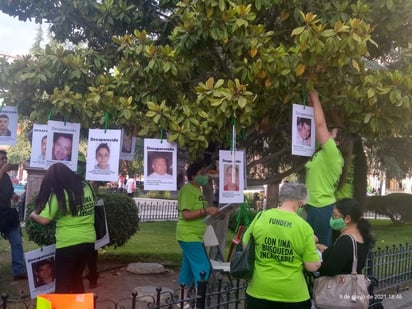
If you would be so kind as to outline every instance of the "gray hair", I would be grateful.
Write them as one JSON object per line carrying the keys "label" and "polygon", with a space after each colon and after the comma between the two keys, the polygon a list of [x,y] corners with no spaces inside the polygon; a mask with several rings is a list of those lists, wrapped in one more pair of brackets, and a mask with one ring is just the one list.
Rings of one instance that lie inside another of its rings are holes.
{"label": "gray hair", "polygon": [[306,200],[307,196],[307,190],[305,185],[301,183],[291,183],[290,182],[282,184],[279,194],[279,202],[281,203],[285,201],[286,200],[302,200],[302,201]]}

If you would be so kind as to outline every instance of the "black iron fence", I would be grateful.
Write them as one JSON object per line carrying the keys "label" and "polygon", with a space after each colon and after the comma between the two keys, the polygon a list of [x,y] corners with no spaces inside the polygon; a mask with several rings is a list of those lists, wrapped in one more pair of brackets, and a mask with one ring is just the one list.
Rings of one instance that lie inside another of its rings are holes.
{"label": "black iron fence", "polygon": [[[219,277],[216,289],[211,290],[206,280],[199,280],[197,289],[192,289],[187,299],[183,298],[185,286],[181,286],[181,288],[173,292],[167,291],[163,291],[162,288],[157,288],[155,294],[151,295],[140,295],[135,291],[131,292],[131,297],[114,300],[101,298],[96,294],[94,309],[147,309],[186,308],[184,304],[189,304],[190,308],[205,309],[217,309],[221,308],[232,309],[245,308],[245,291],[247,286],[246,281],[236,280],[233,286],[230,282],[225,282]],[[1,295],[0,309],[32,309],[36,308],[34,300],[16,300],[10,299],[5,295]]]}
{"label": "black iron fence", "polygon": [[383,249],[379,248],[369,253],[366,268],[366,272],[368,276],[373,276],[379,280],[377,290],[381,291],[388,288],[397,287],[401,284],[412,281],[412,245],[407,243],[404,244],[394,245],[391,247],[387,247]]}

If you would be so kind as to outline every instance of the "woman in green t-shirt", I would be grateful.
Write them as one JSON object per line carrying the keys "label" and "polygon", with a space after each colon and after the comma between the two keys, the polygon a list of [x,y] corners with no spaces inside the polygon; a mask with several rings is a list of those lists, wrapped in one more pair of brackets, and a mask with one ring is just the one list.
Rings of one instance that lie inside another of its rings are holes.
{"label": "woman in green t-shirt", "polygon": [[336,201],[334,193],[339,188],[345,183],[349,168],[352,152],[352,139],[345,129],[341,128],[336,128],[328,129],[323,111],[318,95],[317,91],[310,91],[308,94],[308,102],[313,106],[316,130],[316,140],[320,144],[320,148],[306,164],[306,185],[309,196],[306,209],[308,222],[312,227],[320,242],[328,246],[332,244],[332,231],[329,225],[329,219],[332,213],[333,207]]}
{"label": "woman in green t-shirt", "polygon": [[308,194],[306,188],[303,184],[295,183],[283,183],[279,193],[280,208],[271,208],[265,211],[255,218],[247,229],[243,237],[243,244],[247,244],[252,234],[255,241],[255,265],[253,274],[246,291],[247,308],[284,308],[307,309],[311,308],[310,296],[305,278],[303,273],[303,269],[313,273],[321,266],[320,257],[316,249],[314,232],[309,224],[297,214],[303,207]]}
{"label": "woman in green t-shirt", "polygon": [[[210,263],[203,245],[203,238],[206,228],[204,221],[205,215],[216,215],[220,212],[217,207],[208,206],[200,187],[208,184],[208,177],[206,174],[206,169],[202,163],[192,163],[187,170],[187,174],[188,182],[180,190],[178,196],[178,221],[176,231],[176,238],[183,252],[183,260],[178,279],[178,283],[188,287],[192,285],[196,287],[198,282],[201,278],[199,273],[205,272],[207,281],[209,276],[210,268]],[[187,298],[187,293],[188,289],[185,289],[185,298]],[[185,304],[185,308],[190,306]]]}
{"label": "woman in green t-shirt", "polygon": [[48,224],[54,219],[56,222],[56,242],[55,265],[56,293],[84,293],[84,288],[82,275],[89,257],[95,253],[94,244],[96,240],[96,236],[94,226],[94,196],[91,187],[81,180],[83,179],[71,171],[69,167],[62,163],[54,163],[47,171],[40,186],[40,190],[35,201],[35,209],[30,215],[31,219],[43,225]]}

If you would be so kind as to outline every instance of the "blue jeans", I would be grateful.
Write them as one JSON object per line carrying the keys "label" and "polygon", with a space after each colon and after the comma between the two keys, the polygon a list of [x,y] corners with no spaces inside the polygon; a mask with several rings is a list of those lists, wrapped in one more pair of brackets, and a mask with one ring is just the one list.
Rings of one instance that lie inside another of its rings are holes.
{"label": "blue jeans", "polygon": [[332,245],[332,230],[329,224],[331,216],[332,216],[333,208],[335,204],[333,204],[323,207],[315,207],[308,205],[305,207],[307,215],[307,222],[310,224],[314,231],[315,236],[317,236],[319,240],[319,243],[328,246],[328,247]]}
{"label": "blue jeans", "polygon": [[200,273],[205,271],[206,275],[205,280],[208,280],[211,266],[203,244],[202,242],[188,242],[178,241],[182,249],[183,253],[183,260],[181,268],[179,274],[178,279],[178,283],[186,286],[190,286],[193,284],[197,289],[198,283],[201,278]]}
{"label": "blue jeans", "polygon": [[11,255],[12,267],[13,275],[16,276],[26,273],[25,266],[24,253],[22,244],[22,240],[20,226],[19,226],[12,229],[5,233],[5,236],[8,240],[10,244],[11,248]]}

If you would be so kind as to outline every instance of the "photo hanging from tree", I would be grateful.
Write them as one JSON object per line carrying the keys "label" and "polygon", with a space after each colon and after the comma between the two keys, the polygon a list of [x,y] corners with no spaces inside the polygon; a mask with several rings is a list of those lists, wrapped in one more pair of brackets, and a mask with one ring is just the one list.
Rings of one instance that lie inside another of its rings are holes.
{"label": "photo hanging from tree", "polygon": [[34,124],[32,131],[31,150],[30,167],[46,168],[46,157],[47,143],[48,125],[40,124]]}
{"label": "photo hanging from tree", "polygon": [[77,168],[78,152],[79,145],[80,127],[80,123],[72,123],[48,120],[48,125],[47,144],[46,155],[47,167],[57,162],[60,162],[68,166],[72,171],[76,172]]}
{"label": "photo hanging from tree", "polygon": [[121,134],[121,130],[115,129],[111,130],[99,129],[90,129],[89,134],[87,150],[86,176],[86,180],[103,181],[117,181],[118,177],[119,161]]}
{"label": "photo hanging from tree", "polygon": [[120,159],[123,160],[129,161],[133,161],[135,153],[135,151],[136,137],[132,136],[130,133],[126,133],[126,131],[122,130],[121,146]]}
{"label": "photo hanging from tree", "polygon": [[244,151],[235,151],[219,150],[219,203],[243,203],[244,199],[243,191],[245,187],[245,177],[244,168],[245,160]]}
{"label": "photo hanging from tree", "polygon": [[293,104],[292,127],[292,155],[295,155],[311,157],[315,150],[315,127],[313,107],[295,104]]}
{"label": "photo hanging from tree", "polygon": [[177,191],[177,145],[173,142],[171,143],[166,140],[158,139],[144,139],[144,190],[160,190]]}
{"label": "photo hanging from tree", "polygon": [[17,137],[17,125],[18,115],[16,106],[5,106],[0,108],[0,145],[15,145]]}

